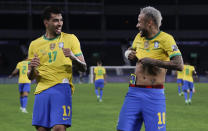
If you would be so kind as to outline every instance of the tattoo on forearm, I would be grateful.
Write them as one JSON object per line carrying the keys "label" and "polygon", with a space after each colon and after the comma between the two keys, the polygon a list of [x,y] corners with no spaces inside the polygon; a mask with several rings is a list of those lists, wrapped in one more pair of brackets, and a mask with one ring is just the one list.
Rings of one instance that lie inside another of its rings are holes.
{"label": "tattoo on forearm", "polygon": [[183,61],[182,56],[175,56],[171,58],[170,63],[170,69],[183,70]]}
{"label": "tattoo on forearm", "polygon": [[183,68],[183,61],[182,56],[175,56],[173,57],[172,57],[170,61],[162,61],[158,60],[152,61],[152,64],[156,66],[168,69],[176,70],[180,70],[180,72]]}

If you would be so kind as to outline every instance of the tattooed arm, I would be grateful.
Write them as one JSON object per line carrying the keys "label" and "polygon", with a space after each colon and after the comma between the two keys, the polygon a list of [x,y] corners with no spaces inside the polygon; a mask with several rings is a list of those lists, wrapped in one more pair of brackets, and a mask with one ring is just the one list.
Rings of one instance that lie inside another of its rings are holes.
{"label": "tattooed arm", "polygon": [[155,66],[167,69],[177,70],[182,71],[183,69],[183,61],[182,56],[175,56],[171,58],[170,61],[163,61],[150,58],[146,57],[139,60],[139,62],[140,62],[144,65],[148,65]]}

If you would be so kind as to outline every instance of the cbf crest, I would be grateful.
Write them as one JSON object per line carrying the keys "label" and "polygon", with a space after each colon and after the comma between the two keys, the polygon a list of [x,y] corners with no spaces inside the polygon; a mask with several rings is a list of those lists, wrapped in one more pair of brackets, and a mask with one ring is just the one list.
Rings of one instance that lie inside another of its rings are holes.
{"label": "cbf crest", "polygon": [[160,42],[156,41],[154,43],[154,48],[159,48],[159,43]]}
{"label": "cbf crest", "polygon": [[56,44],[55,43],[51,43],[50,45],[50,49],[53,50],[55,48]]}
{"label": "cbf crest", "polygon": [[146,41],[144,43],[144,49],[148,49],[149,47],[149,43],[150,42]]}
{"label": "cbf crest", "polygon": [[63,48],[64,46],[64,42],[60,42],[58,43],[59,47],[59,48]]}

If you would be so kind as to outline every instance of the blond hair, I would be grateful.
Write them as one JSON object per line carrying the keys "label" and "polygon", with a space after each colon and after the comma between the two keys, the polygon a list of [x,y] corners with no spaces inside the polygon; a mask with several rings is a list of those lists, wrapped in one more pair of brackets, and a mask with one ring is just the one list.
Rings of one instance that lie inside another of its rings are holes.
{"label": "blond hair", "polygon": [[161,26],[162,16],[161,17],[161,12],[153,7],[149,6],[147,7],[141,8],[140,13],[140,14],[144,14],[146,16],[150,18],[154,21],[158,28]]}

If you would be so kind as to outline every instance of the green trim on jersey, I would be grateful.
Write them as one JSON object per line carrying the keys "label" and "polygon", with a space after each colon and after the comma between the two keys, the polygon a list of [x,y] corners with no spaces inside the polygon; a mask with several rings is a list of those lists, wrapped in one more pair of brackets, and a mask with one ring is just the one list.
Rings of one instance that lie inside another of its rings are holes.
{"label": "green trim on jersey", "polygon": [[83,54],[81,53],[77,54],[75,54],[75,56],[79,56]]}
{"label": "green trim on jersey", "polygon": [[177,54],[173,54],[168,57],[171,58],[175,56],[180,55],[181,57],[181,53],[175,53]]}
{"label": "green trim on jersey", "polygon": [[43,39],[51,41],[56,39],[61,35],[59,35],[54,38],[48,38],[44,35],[43,34]]}
{"label": "green trim on jersey", "polygon": [[145,38],[148,40],[153,40],[155,38],[159,35],[161,31],[159,31],[156,35],[151,38]]}

